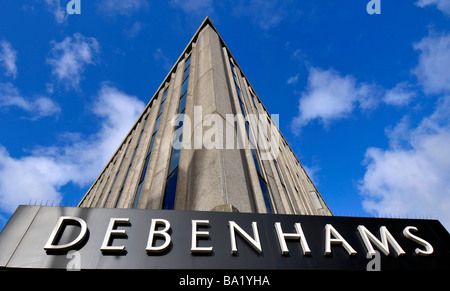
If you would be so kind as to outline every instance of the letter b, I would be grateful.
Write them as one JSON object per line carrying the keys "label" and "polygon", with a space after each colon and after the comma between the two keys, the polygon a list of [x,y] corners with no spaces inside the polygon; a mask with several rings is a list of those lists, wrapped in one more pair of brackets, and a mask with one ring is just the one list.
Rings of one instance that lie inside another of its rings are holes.
{"label": "letter b", "polygon": [[370,1],[369,1],[366,7],[366,9],[367,13],[372,15],[373,14],[381,14],[381,0],[372,0]]}

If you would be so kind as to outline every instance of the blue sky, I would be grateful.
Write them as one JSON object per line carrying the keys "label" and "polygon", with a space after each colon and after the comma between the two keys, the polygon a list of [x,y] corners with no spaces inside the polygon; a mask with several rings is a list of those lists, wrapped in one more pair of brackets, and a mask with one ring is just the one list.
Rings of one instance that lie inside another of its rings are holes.
{"label": "blue sky", "polygon": [[381,0],[381,14],[367,14],[367,0],[335,1],[277,1],[237,0],[219,1],[81,0],[81,15],[69,15],[66,11],[67,0],[2,0],[0,6],[0,179],[0,229],[19,204],[32,203],[77,204],[97,176],[156,90],[205,17],[209,16],[269,112],[280,116],[280,129],[307,170],[332,211],[338,215],[370,215],[436,218],[450,229],[450,0]]}

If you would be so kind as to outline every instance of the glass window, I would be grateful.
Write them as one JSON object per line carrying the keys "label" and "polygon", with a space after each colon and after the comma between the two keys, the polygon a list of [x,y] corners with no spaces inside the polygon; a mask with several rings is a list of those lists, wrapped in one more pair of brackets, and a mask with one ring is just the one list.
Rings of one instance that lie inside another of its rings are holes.
{"label": "glass window", "polygon": [[177,180],[178,168],[168,177],[165,192],[163,204],[163,209],[174,209],[174,208],[176,189]]}
{"label": "glass window", "polygon": [[181,95],[185,94],[187,90],[189,78],[187,78],[184,82],[182,86]]}
{"label": "glass window", "polygon": [[178,166],[180,155],[180,149],[175,149],[173,146],[172,149],[171,158],[169,168],[169,173],[170,173]]}
{"label": "glass window", "polygon": [[261,172],[258,161],[257,154],[255,148],[252,148],[251,150],[257,172],[260,175],[262,175]]}
{"label": "glass window", "polygon": [[139,201],[143,186],[144,183],[141,180],[141,184],[140,182],[138,189],[137,194],[134,201],[133,208],[137,208]]}
{"label": "glass window", "polygon": [[185,109],[186,104],[187,94],[186,94],[182,95],[182,96],[180,100],[178,113],[182,113]]}
{"label": "glass window", "polygon": [[268,191],[266,182],[263,180],[261,176],[259,176],[259,180],[261,188],[263,195],[264,200],[266,207],[268,213],[272,213],[273,212],[270,200]]}
{"label": "glass window", "polygon": [[317,191],[310,191],[310,196],[316,209],[318,209],[318,210],[323,208],[319,198],[316,192]]}
{"label": "glass window", "polygon": [[189,55],[189,57],[187,59],[185,63],[185,70],[189,70],[190,66],[191,59],[191,55]]}

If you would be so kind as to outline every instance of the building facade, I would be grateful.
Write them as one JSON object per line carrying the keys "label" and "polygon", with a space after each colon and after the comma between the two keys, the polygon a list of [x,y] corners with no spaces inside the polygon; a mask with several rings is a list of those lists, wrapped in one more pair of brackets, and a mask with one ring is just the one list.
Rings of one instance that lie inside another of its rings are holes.
{"label": "building facade", "polygon": [[119,147],[81,201],[79,207],[195,210],[204,211],[233,211],[257,213],[332,215],[324,200],[277,127],[277,120],[270,115],[210,20],[206,18]]}

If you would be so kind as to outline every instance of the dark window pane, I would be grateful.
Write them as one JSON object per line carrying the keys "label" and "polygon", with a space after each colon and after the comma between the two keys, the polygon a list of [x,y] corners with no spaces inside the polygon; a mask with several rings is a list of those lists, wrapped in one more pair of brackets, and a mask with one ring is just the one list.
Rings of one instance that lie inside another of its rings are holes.
{"label": "dark window pane", "polygon": [[168,174],[169,172],[169,174],[178,166],[179,162],[180,154],[180,150],[172,147],[172,152],[170,162]]}
{"label": "dark window pane", "polygon": [[260,184],[263,195],[264,200],[267,210],[268,213],[272,213],[272,207],[270,201],[269,195],[267,187],[267,185],[264,180],[260,177],[259,178]]}
{"label": "dark window pane", "polygon": [[165,192],[163,204],[163,209],[174,209],[174,205],[175,199],[176,189],[177,179],[178,169],[177,169],[168,177]]}
{"label": "dark window pane", "polygon": [[246,115],[245,114],[244,107],[242,106],[244,106],[242,102],[241,101],[239,102],[242,114],[244,117],[244,119]]}
{"label": "dark window pane", "polygon": [[182,95],[182,96],[180,100],[178,113],[181,113],[185,108],[186,104],[187,94],[186,94]]}
{"label": "dark window pane", "polygon": [[152,138],[149,149],[148,150],[148,154],[150,154],[153,148],[156,136],[156,132],[154,132],[154,135],[153,133]]}
{"label": "dark window pane", "polygon": [[184,82],[182,86],[181,95],[185,94],[185,93],[187,90],[189,78],[189,76]]}
{"label": "dark window pane", "polygon": [[256,150],[253,148],[251,149],[252,153],[252,154],[254,161],[256,169],[259,175],[261,175],[261,173],[258,161]]}
{"label": "dark window pane", "polygon": [[191,60],[191,56],[189,56],[186,61],[185,64],[185,70],[188,70],[190,65]]}
{"label": "dark window pane", "polygon": [[159,115],[156,121],[156,123],[154,128],[154,132],[155,134],[158,129],[160,121],[161,115],[160,116]]}
{"label": "dark window pane", "polygon": [[139,186],[135,199],[134,203],[133,208],[137,208],[141,194],[143,186],[144,183],[142,181],[139,185]]}
{"label": "dark window pane", "polygon": [[189,75],[189,69],[188,69],[184,71],[183,82],[187,80],[185,79],[188,79]]}
{"label": "dark window pane", "polygon": [[164,98],[160,106],[160,110],[159,111],[158,116],[160,116],[164,108],[165,100]]}

